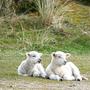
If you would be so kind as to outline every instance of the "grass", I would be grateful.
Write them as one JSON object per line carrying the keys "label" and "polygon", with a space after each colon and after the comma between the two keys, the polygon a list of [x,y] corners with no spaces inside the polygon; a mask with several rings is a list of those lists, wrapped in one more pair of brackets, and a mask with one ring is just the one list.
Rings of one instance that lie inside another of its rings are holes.
{"label": "grass", "polygon": [[[56,30],[52,27],[45,27],[40,20],[41,18],[38,16],[33,16],[25,15],[17,16],[17,15],[13,17],[0,17],[0,47],[1,51],[10,49],[21,50],[27,51],[30,50],[37,50],[48,53],[53,52],[51,51],[62,50],[67,52],[78,53],[89,53],[90,51],[90,34],[89,30],[90,26],[90,18],[89,16],[90,8],[87,6],[80,5],[72,2],[68,7],[70,7],[70,9],[74,10],[73,12],[69,12],[64,15],[65,20],[64,21],[64,31]],[[87,34],[82,34],[85,32],[87,32]]]}
{"label": "grass", "polygon": [[[22,51],[10,50],[6,50],[2,52],[0,52],[0,78],[15,79],[19,79],[20,78],[17,74],[17,68],[19,65],[21,61],[25,59],[25,52],[23,53]],[[90,72],[90,60],[89,62],[90,57],[89,54],[77,55],[74,54],[70,59],[70,61],[72,61],[79,67],[81,72],[84,74],[87,74],[85,73],[89,74]],[[50,54],[46,54],[48,55],[43,55],[43,58],[42,62],[45,68],[46,66],[47,68],[48,63],[50,63],[51,58]]]}
{"label": "grass", "polygon": [[[9,17],[0,17],[0,80],[16,80],[14,81],[22,80],[30,82],[34,81],[42,83],[58,83],[58,81],[44,79],[40,78],[28,77],[24,77],[18,76],[17,72],[17,68],[21,61],[25,59],[25,53],[28,51],[33,50],[37,50],[43,53],[44,53],[42,62],[45,68],[50,62],[51,58],[50,53],[57,50],[61,50],[66,52],[70,52],[72,55],[70,59],[70,61],[72,61],[79,67],[82,74],[85,74],[90,80],[90,30],[89,32],[90,26],[90,16],[89,18],[90,11],[90,7],[85,6],[74,3],[71,4],[73,5],[69,6],[76,11],[65,14],[64,31],[56,30],[54,28],[50,27],[45,27],[40,21],[40,17],[38,16],[23,15],[19,16]],[[88,33],[84,35],[84,31]],[[63,82],[66,83],[68,82]]]}

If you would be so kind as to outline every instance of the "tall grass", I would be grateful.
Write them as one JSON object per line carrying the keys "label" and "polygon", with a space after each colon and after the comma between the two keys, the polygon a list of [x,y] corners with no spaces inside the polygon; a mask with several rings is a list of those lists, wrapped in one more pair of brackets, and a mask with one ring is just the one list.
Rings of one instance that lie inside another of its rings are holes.
{"label": "tall grass", "polygon": [[39,14],[40,12],[41,19],[44,24],[50,24],[52,19],[52,17],[54,13],[54,8],[55,4],[54,0],[35,0],[36,5],[37,3]]}
{"label": "tall grass", "polygon": [[62,0],[63,1],[57,0],[35,0],[35,2],[38,7],[38,11],[41,17],[40,21],[41,19],[40,23],[42,20],[42,23],[49,26],[53,26],[54,29],[59,29],[63,28],[63,26],[64,14],[65,14],[69,11],[73,11],[71,10],[70,9],[68,5],[69,4],[70,4],[72,0],[64,0],[66,1]]}
{"label": "tall grass", "polygon": [[[47,0],[45,1],[46,5],[44,4],[43,0],[39,0],[35,3],[38,3],[40,10],[39,8],[41,15],[40,13],[41,18],[38,16],[23,15],[17,16],[19,15],[13,14],[15,15],[11,17],[5,16],[7,17],[0,17],[0,48],[1,50],[10,49],[15,48],[13,49],[32,50],[37,50],[41,51],[50,52],[57,50],[61,50],[72,51],[85,52],[86,49],[86,52],[89,51],[89,47],[88,46],[90,42],[86,42],[89,41],[90,37],[85,38],[83,39],[78,38],[80,37],[86,37],[85,35],[81,35],[82,33],[80,28],[85,28],[83,27],[73,27],[73,26],[72,22],[70,27],[69,25],[71,24],[67,22],[68,25],[66,27],[64,32],[60,32],[59,30],[62,26],[64,15],[68,10],[69,12],[68,2],[64,2],[63,5],[58,6],[59,8],[60,9],[53,7],[56,5],[55,2],[49,2],[49,0],[47,1],[51,4],[50,5],[46,3]],[[47,27],[40,26],[39,22],[40,23],[46,24],[50,25],[48,24],[52,23],[49,28],[49,26]],[[70,21],[71,20],[67,20],[73,15],[71,13],[70,17],[67,16],[68,19],[66,20]],[[87,33],[89,33],[89,29],[88,27],[88,32],[86,27],[86,29]],[[81,43],[88,43],[82,45]],[[52,28],[51,25],[52,25],[55,28]],[[58,31],[55,29],[58,28]],[[87,7],[86,9],[83,11],[86,11]],[[84,18],[84,22],[86,21]],[[49,11],[50,9],[51,11],[51,12]],[[89,20],[89,19],[90,18],[86,19]],[[87,25],[82,25],[85,26]],[[76,48],[78,47],[79,49]],[[49,8],[50,7],[52,8]],[[41,22],[42,21],[44,22]],[[82,41],[84,42],[81,42]]]}
{"label": "tall grass", "polygon": [[4,16],[8,14],[12,14],[11,13],[13,10],[12,5],[13,7],[13,0],[0,0],[0,16]]}

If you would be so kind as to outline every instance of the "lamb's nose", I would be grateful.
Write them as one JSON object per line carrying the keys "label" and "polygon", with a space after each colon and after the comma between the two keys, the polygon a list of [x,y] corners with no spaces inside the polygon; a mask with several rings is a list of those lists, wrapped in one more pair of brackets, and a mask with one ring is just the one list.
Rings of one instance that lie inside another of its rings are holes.
{"label": "lamb's nose", "polygon": [[39,62],[40,64],[41,60],[40,58],[38,62]]}
{"label": "lamb's nose", "polygon": [[64,66],[67,62],[68,61],[64,61]]}
{"label": "lamb's nose", "polygon": [[39,60],[41,61],[41,57]]}

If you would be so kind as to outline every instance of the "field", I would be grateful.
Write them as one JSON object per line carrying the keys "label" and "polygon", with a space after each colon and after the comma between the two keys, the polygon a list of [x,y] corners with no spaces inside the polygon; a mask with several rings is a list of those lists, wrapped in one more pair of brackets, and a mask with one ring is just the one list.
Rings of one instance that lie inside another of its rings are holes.
{"label": "field", "polygon": [[[64,26],[65,25],[63,33],[62,31],[52,29],[52,27],[45,27],[45,26],[41,24],[40,19],[39,17],[31,15],[17,15],[13,17],[0,17],[0,90],[66,90],[89,90],[90,88],[90,6],[86,6],[78,4],[73,2],[69,7],[75,10],[73,11],[75,12],[66,13],[65,16],[66,20],[65,18]],[[18,76],[17,71],[18,65],[19,65],[21,61],[25,59],[25,53],[31,50],[36,50],[43,53],[42,60],[42,62],[45,68],[46,68],[49,63],[50,63],[51,57],[51,52],[59,50],[72,53],[71,54],[71,56],[69,60],[76,64],[79,68],[81,72],[81,74],[87,77],[88,77],[89,80],[87,81],[80,81],[82,82],[74,81],[57,81],[51,80],[35,77],[26,77]]]}
{"label": "field", "polygon": [[[90,56],[89,54],[85,54],[79,55],[73,54],[70,59],[70,61],[72,61],[79,67],[82,74],[83,75],[89,78],[89,80],[87,81],[80,81],[82,82],[74,81],[57,81],[51,80],[35,77],[26,77],[18,76],[17,73],[17,68],[20,63],[25,57],[25,53],[22,53],[22,51],[18,51],[10,50],[11,51],[7,50],[9,51],[0,52],[0,90],[50,90],[48,89],[53,90],[63,90],[67,88],[67,90],[73,90],[74,87],[74,90],[89,90],[90,86]],[[50,61],[50,54],[46,54],[48,55],[43,55],[43,59],[42,62],[45,68],[47,66]]]}

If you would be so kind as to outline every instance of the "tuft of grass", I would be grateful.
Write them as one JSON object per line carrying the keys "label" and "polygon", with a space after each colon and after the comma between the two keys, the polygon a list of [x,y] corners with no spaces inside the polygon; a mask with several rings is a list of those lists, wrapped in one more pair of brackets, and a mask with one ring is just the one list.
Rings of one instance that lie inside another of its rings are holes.
{"label": "tuft of grass", "polygon": [[38,11],[41,17],[41,22],[46,25],[50,25],[51,21],[52,23],[52,19],[54,12],[55,8],[54,10],[55,2],[54,0],[35,0],[36,6],[37,4]]}

